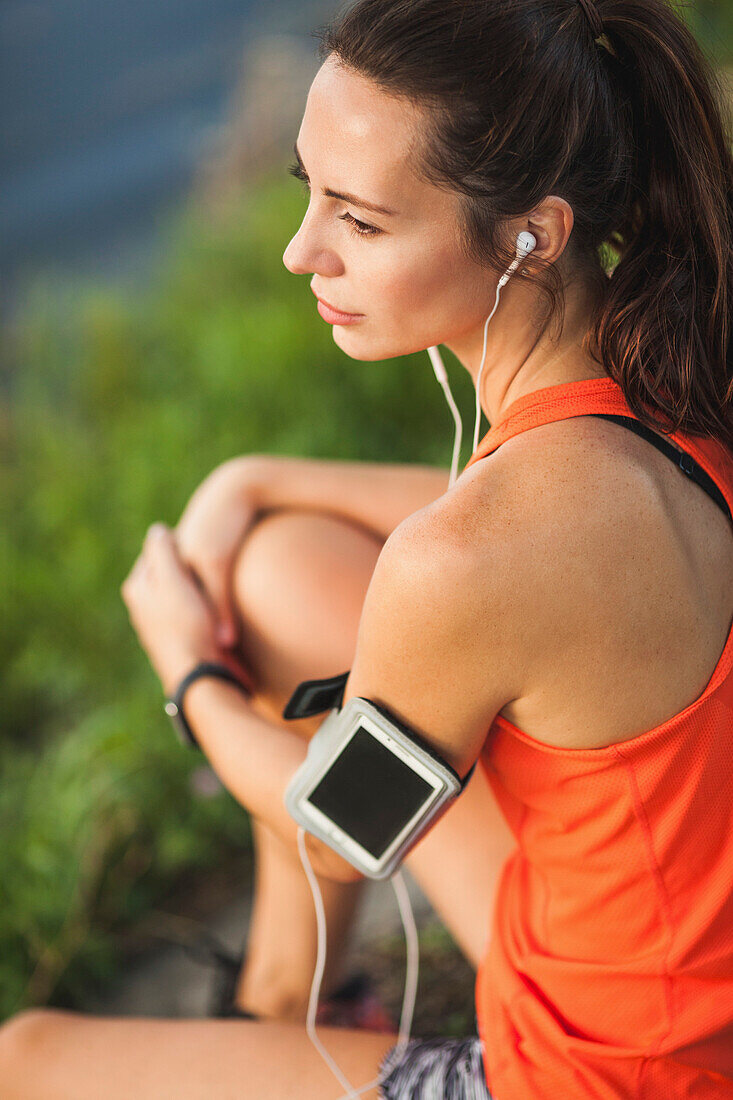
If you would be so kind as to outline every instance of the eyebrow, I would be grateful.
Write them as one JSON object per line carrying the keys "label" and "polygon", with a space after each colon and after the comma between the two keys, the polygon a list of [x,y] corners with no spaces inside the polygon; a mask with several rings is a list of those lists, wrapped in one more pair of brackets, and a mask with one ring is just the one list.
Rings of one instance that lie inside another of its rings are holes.
{"label": "eyebrow", "polygon": [[[398,212],[389,208],[363,200],[352,194],[340,192],[327,188],[322,188],[323,196],[339,199],[361,208],[375,213],[389,216],[396,215]],[[294,153],[297,159],[298,164],[305,175],[307,175],[296,142],[294,145]]]}

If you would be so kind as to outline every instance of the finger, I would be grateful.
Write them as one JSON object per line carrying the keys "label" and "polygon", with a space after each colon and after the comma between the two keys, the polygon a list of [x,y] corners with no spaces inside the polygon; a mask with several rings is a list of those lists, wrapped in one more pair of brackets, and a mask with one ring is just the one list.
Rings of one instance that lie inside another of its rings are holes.
{"label": "finger", "polygon": [[146,535],[145,544],[154,547],[166,547],[173,548],[174,542],[173,535],[169,528],[163,523],[156,522],[149,527]]}
{"label": "finger", "polygon": [[142,576],[145,568],[145,560],[142,552],[135,560],[128,574],[122,583],[121,590],[124,594],[130,590],[138,579]]}
{"label": "finger", "polygon": [[192,576],[208,600],[217,621],[216,636],[218,643],[223,646],[231,646],[237,642],[239,633],[237,618],[233,608],[231,588],[231,564],[229,559],[215,553],[196,547],[188,548],[183,539],[174,528],[173,536],[179,558],[189,570]]}
{"label": "finger", "polygon": [[165,524],[155,522],[147,531],[144,543],[142,556],[155,575],[157,566],[162,562],[166,568],[174,561],[179,568],[185,568],[179,554],[173,533]]}
{"label": "finger", "polygon": [[217,640],[221,645],[230,646],[236,643],[238,635],[238,629],[232,606],[229,576],[226,569],[212,564],[210,568],[202,567],[200,571],[201,579],[212,604],[217,621]]}

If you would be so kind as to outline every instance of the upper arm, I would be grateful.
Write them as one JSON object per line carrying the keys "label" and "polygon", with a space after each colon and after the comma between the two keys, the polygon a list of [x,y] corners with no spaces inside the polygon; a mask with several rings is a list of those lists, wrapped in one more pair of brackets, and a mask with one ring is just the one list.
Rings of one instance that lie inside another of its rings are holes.
{"label": "upper arm", "polygon": [[478,757],[493,718],[505,704],[515,698],[521,665],[506,621],[511,619],[514,586],[507,583],[508,551],[492,556],[490,533],[478,553],[455,522],[428,510],[403,522],[386,542],[375,567],[363,605],[354,659],[344,694],[344,703],[355,694],[383,705],[434,748],[462,777]]}
{"label": "upper arm", "polygon": [[[343,696],[343,704],[356,695],[384,706],[435,750],[463,778],[479,756],[494,717],[508,703],[524,695],[548,620],[542,609],[547,576],[536,565],[549,544],[535,529],[535,504],[511,485],[500,494],[492,483],[468,478],[460,491],[405,519],[386,541],[374,568],[362,608],[354,658]],[[349,882],[363,876],[322,844],[321,872],[327,877]]]}

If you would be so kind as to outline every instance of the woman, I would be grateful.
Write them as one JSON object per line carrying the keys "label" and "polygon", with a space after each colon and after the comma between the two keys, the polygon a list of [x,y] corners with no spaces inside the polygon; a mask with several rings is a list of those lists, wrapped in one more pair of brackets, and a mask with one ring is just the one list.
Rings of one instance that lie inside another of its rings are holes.
{"label": "woman", "polygon": [[[220,680],[200,678],[185,697],[189,721],[218,775],[254,817],[260,870],[249,956],[236,1001],[261,1020],[118,1020],[33,1010],[0,1030],[0,1091],[4,1098],[336,1098],[343,1093],[301,1025],[315,958],[313,908],[282,794],[321,718],[287,724],[280,712],[297,682],[352,669],[344,693],[380,700],[434,746],[462,776],[481,761],[464,793],[405,860],[478,973],[475,999],[480,1035],[395,1049],[396,1034],[323,1027],[319,1036],[355,1087],[386,1074],[369,1098],[490,1097],[500,1100],[733,1097],[733,926],[730,720],[733,706],[733,446],[730,329],[732,265],[731,157],[712,72],[684,25],[662,0],[511,0],[361,0],[322,34],[322,65],[310,90],[296,145],[311,202],[283,261],[346,319],[319,307],[346,355],[367,363],[445,343],[477,382],[484,325],[519,232],[531,231],[538,245],[506,287],[491,325],[478,397],[492,427],[451,489],[442,470],[250,457],[226,463],[197,490],[175,534],[157,524],[122,589],[133,623],[168,695],[199,660],[222,658],[216,628],[226,621],[229,575],[240,634],[230,654],[250,666],[254,696]],[[351,866],[309,837],[308,854],[328,893],[329,947],[344,937],[361,884]],[[625,416],[654,430],[655,445],[605,416]],[[601,243],[612,242],[620,259],[609,280],[599,259]]]}

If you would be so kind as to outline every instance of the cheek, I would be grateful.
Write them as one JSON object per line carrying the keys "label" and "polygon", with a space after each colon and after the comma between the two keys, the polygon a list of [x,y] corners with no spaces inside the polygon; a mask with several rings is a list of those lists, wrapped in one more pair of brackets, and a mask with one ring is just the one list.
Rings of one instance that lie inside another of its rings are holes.
{"label": "cheek", "polygon": [[403,326],[422,325],[428,319],[435,316],[436,311],[441,314],[447,306],[454,307],[457,297],[453,291],[457,274],[454,259],[446,249],[425,249],[424,240],[414,246],[400,249],[400,255],[382,263],[372,276],[375,289],[374,303],[379,303],[379,310],[385,321],[393,317]]}
{"label": "cheek", "polygon": [[408,263],[395,270],[384,286],[383,300],[387,316],[400,323],[402,330],[439,343],[446,337],[471,325],[482,310],[482,285],[481,274],[451,247],[438,248],[415,250]]}
{"label": "cheek", "polygon": [[475,267],[467,263],[452,240],[431,241],[424,231],[412,241],[401,242],[395,249],[375,248],[373,254],[363,257],[357,274],[353,264],[356,307],[367,315],[361,325],[334,329],[334,340],[356,359],[385,359],[415,352],[445,341],[463,332],[480,312],[481,279]]}

